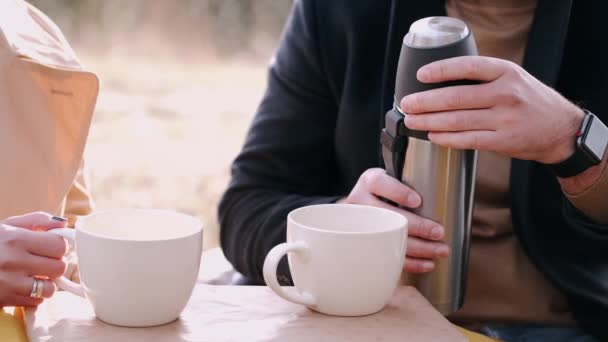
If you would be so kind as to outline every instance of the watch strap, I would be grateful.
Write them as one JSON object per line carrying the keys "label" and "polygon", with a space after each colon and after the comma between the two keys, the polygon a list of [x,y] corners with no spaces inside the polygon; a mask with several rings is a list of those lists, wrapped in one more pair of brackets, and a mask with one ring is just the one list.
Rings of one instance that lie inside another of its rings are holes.
{"label": "watch strap", "polygon": [[590,160],[588,156],[577,148],[572,156],[565,160],[559,163],[548,165],[551,169],[558,177],[562,178],[566,178],[575,176],[583,172],[596,164],[594,161]]}
{"label": "watch strap", "polygon": [[575,176],[583,172],[593,166],[599,164],[600,161],[590,156],[584,149],[584,145],[591,125],[596,118],[592,113],[585,109],[584,108],[585,116],[579,129],[576,136],[576,141],[572,141],[575,146],[575,151],[570,157],[563,161],[558,163],[548,165],[553,172],[553,173],[562,178],[566,178]]}

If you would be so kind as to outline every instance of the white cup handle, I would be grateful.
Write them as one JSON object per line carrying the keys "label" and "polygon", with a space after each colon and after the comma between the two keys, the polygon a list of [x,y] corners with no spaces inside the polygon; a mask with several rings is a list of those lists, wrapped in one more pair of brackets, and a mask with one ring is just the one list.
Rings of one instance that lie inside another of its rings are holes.
{"label": "white cup handle", "polygon": [[[81,297],[85,297],[84,289],[82,285],[76,283],[68,279],[64,275],[55,279],[54,280],[55,284],[61,289],[69,292]],[[67,228],[58,228],[56,229],[48,230],[48,232],[62,237],[66,239],[70,244],[74,245],[75,241],[75,229]]]}
{"label": "white cup handle", "polygon": [[282,257],[291,252],[298,253],[303,253],[304,258],[309,252],[308,246],[304,242],[300,241],[299,242],[289,243],[283,243],[276,246],[269,252],[265,260],[263,268],[263,273],[265,281],[268,287],[279,296],[291,302],[308,306],[313,306],[316,302],[315,298],[310,293],[302,292],[288,292],[280,286],[276,275],[278,264]]}

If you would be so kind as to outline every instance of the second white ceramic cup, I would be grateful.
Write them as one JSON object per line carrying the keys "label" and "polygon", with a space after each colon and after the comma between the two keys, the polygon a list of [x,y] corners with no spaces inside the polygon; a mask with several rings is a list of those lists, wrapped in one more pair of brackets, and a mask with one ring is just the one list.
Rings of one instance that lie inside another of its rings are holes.
{"label": "second white ceramic cup", "polygon": [[[390,210],[369,206],[342,204],[324,204],[300,208],[289,213],[287,220],[287,242],[274,247],[267,256],[263,270],[266,283],[276,294],[289,301],[305,305],[311,309],[325,314],[343,316],[358,316],[372,314],[384,308],[395,290],[401,275],[405,258],[407,235],[407,219],[401,215]],[[279,261],[287,253],[289,264],[296,291],[291,291],[280,286],[276,274]]]}

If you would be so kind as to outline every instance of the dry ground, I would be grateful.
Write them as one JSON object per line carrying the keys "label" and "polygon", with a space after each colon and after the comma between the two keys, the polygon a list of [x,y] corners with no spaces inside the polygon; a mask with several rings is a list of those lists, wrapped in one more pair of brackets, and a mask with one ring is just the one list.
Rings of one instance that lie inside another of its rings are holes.
{"label": "dry ground", "polygon": [[185,64],[154,62],[121,58],[111,59],[99,59],[80,55],[87,68],[96,72],[103,82],[85,156],[89,170],[92,192],[98,209],[121,207],[140,207],[172,209],[198,216],[206,222],[205,248],[217,246],[218,228],[216,214],[218,200],[228,182],[230,164],[242,145],[245,133],[265,86],[266,63],[262,62],[220,61]]}

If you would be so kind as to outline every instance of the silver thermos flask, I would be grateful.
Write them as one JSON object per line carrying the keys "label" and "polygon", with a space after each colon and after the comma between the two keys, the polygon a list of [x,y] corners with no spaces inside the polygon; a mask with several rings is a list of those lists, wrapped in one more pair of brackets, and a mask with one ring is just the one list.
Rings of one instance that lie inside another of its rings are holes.
{"label": "silver thermos flask", "polygon": [[437,310],[446,315],[458,310],[463,304],[465,296],[472,213],[477,157],[477,151],[452,149],[433,144],[428,139],[428,132],[410,130],[403,125],[403,118],[408,114],[402,112],[398,102],[406,95],[435,88],[468,83],[467,81],[424,84],[418,81],[416,75],[418,69],[431,62],[447,58],[466,55],[477,55],[477,49],[472,34],[464,22],[458,19],[449,17],[431,17],[421,19],[413,23],[403,41],[397,70],[394,103],[394,107],[386,115],[386,127],[382,132],[383,155],[388,173],[401,180],[420,194],[423,200],[420,208],[413,210],[416,214],[434,220],[446,228],[445,242],[451,247],[450,257],[436,260],[434,270],[428,274],[418,275],[404,274],[405,283],[415,286]]}

